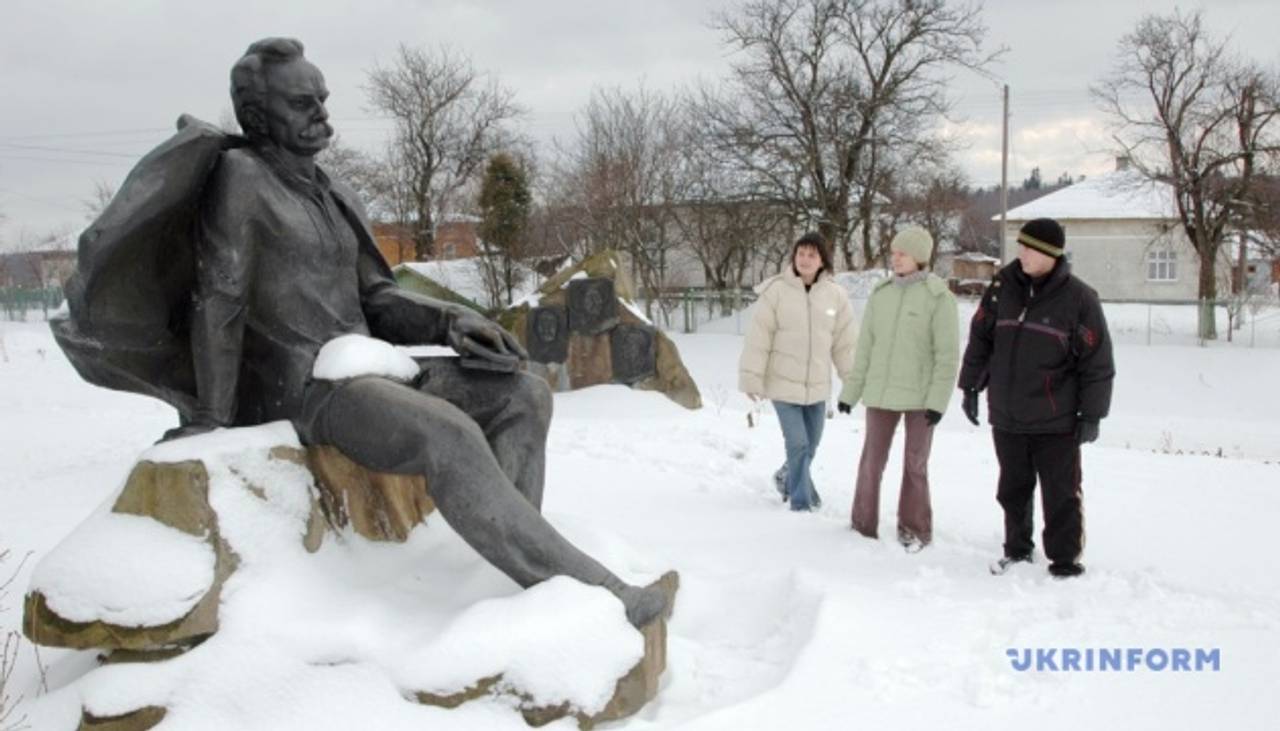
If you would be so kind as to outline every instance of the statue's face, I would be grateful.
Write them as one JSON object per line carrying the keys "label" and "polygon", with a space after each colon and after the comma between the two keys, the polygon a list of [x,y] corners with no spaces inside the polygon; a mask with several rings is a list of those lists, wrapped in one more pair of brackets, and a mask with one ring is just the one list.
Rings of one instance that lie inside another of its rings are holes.
{"label": "statue's face", "polygon": [[267,66],[265,74],[266,92],[264,110],[269,138],[280,147],[299,156],[312,156],[326,148],[334,131],[327,122],[328,116],[325,104],[329,94],[323,76],[316,67],[304,59],[296,59],[287,63]]}

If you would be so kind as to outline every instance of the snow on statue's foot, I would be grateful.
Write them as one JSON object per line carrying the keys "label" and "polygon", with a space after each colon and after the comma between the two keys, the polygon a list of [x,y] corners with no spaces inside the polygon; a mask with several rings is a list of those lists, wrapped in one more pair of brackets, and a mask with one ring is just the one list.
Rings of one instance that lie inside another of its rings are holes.
{"label": "snow on statue's foot", "polygon": [[1030,564],[1033,559],[1029,556],[1019,556],[1013,557],[1006,556],[989,565],[990,572],[994,575],[1003,575],[1013,566],[1020,563]]}

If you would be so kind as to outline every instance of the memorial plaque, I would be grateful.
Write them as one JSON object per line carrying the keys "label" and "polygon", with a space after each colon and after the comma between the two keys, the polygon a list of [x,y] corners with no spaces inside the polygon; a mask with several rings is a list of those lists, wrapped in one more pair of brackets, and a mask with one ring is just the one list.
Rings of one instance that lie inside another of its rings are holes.
{"label": "memorial plaque", "polygon": [[656,373],[656,332],[652,327],[624,324],[616,327],[611,333],[611,352],[614,381],[631,385]]}
{"label": "memorial plaque", "polygon": [[562,363],[568,358],[569,341],[568,312],[563,306],[534,307],[529,313],[526,322],[526,340],[527,348],[531,360],[542,363]]}
{"label": "memorial plaque", "polygon": [[569,327],[572,332],[593,335],[606,331],[618,323],[617,308],[613,281],[604,277],[570,280],[568,293],[569,309]]}

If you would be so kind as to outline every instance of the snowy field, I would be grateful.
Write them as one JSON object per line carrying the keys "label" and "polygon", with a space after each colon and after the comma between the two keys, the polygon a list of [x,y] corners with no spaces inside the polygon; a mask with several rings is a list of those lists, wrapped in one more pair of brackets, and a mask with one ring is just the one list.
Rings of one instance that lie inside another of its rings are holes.
{"label": "snowy field", "polygon": [[[1226,306],[1218,306],[1214,312],[1219,340],[1202,344],[1198,337],[1198,308],[1193,304],[1104,303],[1109,329],[1115,342],[1138,345],[1204,346],[1218,348],[1280,348],[1280,293],[1273,287],[1269,294],[1256,296],[1249,301],[1233,323],[1235,327],[1228,340],[1229,315]],[[743,335],[750,321],[750,309],[746,308],[727,316],[718,300],[697,299],[688,314],[692,330]],[[860,318],[867,299],[876,284],[889,274],[885,269],[838,273],[835,280],[849,291],[855,314]],[[671,329],[684,329],[686,316],[683,300],[678,295],[666,298],[670,313],[667,322]],[[977,304],[977,297],[962,297],[959,303],[961,321],[966,325]]]}
{"label": "snowy field", "polygon": [[[782,460],[782,439],[771,411],[755,429],[747,426],[748,403],[735,389],[740,336],[706,333],[674,337],[707,403],[702,412],[687,412],[657,395],[608,386],[558,396],[550,443],[546,513],[565,533],[631,578],[678,568],[683,581],[670,631],[668,668],[658,700],[616,727],[631,729],[1271,729],[1280,715],[1280,580],[1270,542],[1280,507],[1280,349],[1118,345],[1115,403],[1098,444],[1084,448],[1088,574],[1075,581],[1051,581],[1042,561],[997,579],[985,567],[1001,550],[1001,515],[994,498],[996,466],[988,430],[969,426],[955,401],[938,430],[931,466],[936,542],[920,554],[907,555],[892,540],[873,542],[849,531],[848,512],[862,433],[862,409],[828,422],[814,470],[825,504],[818,514],[790,514],[780,505],[769,476]],[[187,668],[203,667],[206,686],[184,691],[199,715],[173,716],[159,728],[367,729],[521,729],[520,715],[496,702],[476,702],[450,712],[404,702],[386,665],[402,638],[415,634],[414,584],[476,561],[452,534],[437,532],[409,543],[437,565],[417,565],[376,545],[327,543],[307,571],[340,574],[360,591],[341,606],[311,606],[279,589],[257,598],[282,607],[276,621],[343,629],[347,661],[294,667],[259,643],[205,645],[189,654]],[[138,454],[175,420],[159,402],[91,387],[77,378],[41,322],[4,323],[0,383],[0,548],[31,555],[3,603],[0,630],[16,629],[32,565],[118,487]],[[23,645],[9,693],[26,697],[19,709],[36,731],[74,729],[84,694],[146,684],[148,675],[97,667],[92,653],[43,650],[44,684],[30,646]],[[1007,649],[1219,649],[1218,671],[1018,672]],[[898,454],[887,469],[880,532],[893,535]],[[506,580],[472,570],[457,596]]]}

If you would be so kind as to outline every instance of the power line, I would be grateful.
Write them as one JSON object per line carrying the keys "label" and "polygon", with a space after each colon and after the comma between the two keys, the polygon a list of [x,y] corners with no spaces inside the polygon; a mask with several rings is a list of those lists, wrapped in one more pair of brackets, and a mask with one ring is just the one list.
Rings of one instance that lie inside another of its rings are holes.
{"label": "power line", "polygon": [[85,211],[78,209],[74,209],[67,205],[52,199],[34,196],[7,188],[0,187],[0,193],[12,195],[27,199],[35,202],[40,203],[76,213],[82,213]]}
{"label": "power line", "polygon": [[0,143],[0,147],[12,149],[29,150],[51,152],[69,153],[115,157],[120,157],[134,159],[141,155],[134,153],[113,152],[94,150],[53,147],[25,145],[17,145],[5,143]]}
{"label": "power line", "polygon": [[97,166],[118,167],[129,164],[125,161],[115,162],[110,162],[98,160],[82,160],[38,157],[34,156],[25,156],[0,154],[0,159],[60,163]]}
{"label": "power line", "polygon": [[170,127],[162,128],[144,128],[62,133],[47,133],[0,136],[0,140],[8,140],[17,141],[62,138],[103,137],[130,134],[171,133],[175,130]]}

